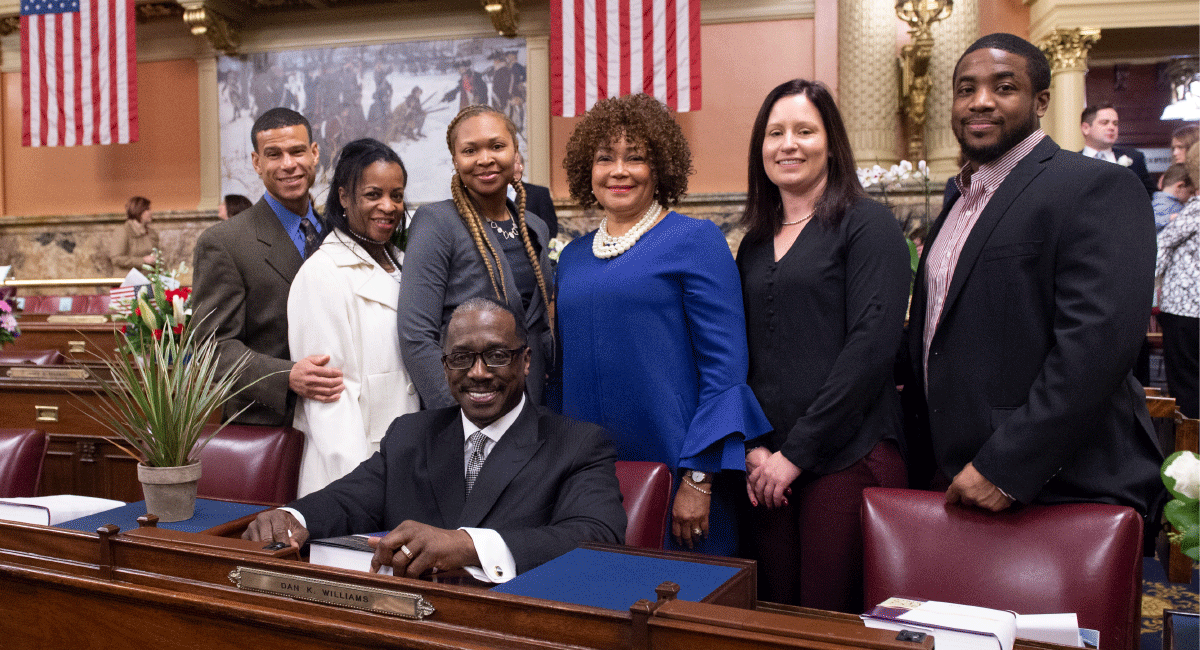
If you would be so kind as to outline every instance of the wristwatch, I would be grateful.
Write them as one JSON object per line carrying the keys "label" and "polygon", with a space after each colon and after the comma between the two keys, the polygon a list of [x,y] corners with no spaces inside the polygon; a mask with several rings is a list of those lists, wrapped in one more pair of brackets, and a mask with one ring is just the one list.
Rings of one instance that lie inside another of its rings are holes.
{"label": "wristwatch", "polygon": [[706,483],[711,482],[713,474],[696,470],[688,470],[688,475],[692,482],[697,483]]}

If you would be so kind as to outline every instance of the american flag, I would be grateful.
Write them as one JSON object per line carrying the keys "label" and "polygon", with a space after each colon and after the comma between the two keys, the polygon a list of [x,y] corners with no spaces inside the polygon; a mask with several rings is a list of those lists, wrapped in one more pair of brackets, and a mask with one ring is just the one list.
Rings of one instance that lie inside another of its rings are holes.
{"label": "american flag", "polygon": [[701,106],[700,31],[700,0],[551,0],[551,98],[553,115],[569,116],[583,114],[599,99],[643,92],[654,96],[674,110],[681,112],[699,110]]}
{"label": "american flag", "polygon": [[21,0],[21,43],[23,110],[23,145],[28,146],[66,146],[136,142],[138,138],[137,115],[136,52],[134,0]]}

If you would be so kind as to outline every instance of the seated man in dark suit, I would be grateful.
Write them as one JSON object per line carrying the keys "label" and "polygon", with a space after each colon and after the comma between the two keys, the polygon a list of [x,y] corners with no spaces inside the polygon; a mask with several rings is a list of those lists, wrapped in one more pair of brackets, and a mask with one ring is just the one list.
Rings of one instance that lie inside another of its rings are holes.
{"label": "seated man in dark suit", "polygon": [[451,391],[460,406],[412,413],[396,419],[383,439],[379,451],[346,476],[284,508],[261,513],[242,537],[289,543],[298,548],[309,539],[391,530],[378,544],[370,568],[392,566],[395,575],[420,576],[423,572],[465,568],[478,579],[499,583],[569,551],[583,541],[623,543],[626,521],[615,471],[615,451],[604,431],[595,425],[574,421],[532,403],[523,392],[531,358],[523,328],[507,307],[480,297],[461,304],[454,312],[444,335],[444,367]]}

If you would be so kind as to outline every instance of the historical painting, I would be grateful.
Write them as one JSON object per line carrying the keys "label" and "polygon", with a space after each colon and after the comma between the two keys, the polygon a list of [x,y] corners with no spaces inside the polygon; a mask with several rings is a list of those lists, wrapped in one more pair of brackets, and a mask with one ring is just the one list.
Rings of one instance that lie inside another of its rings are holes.
{"label": "historical painting", "polygon": [[237,193],[256,201],[264,190],[249,161],[252,148],[249,136],[255,117],[272,107],[283,106],[300,111],[311,123],[321,151],[313,197],[322,206],[337,154],[342,145],[360,137],[372,137],[388,143],[400,155],[409,174],[406,197],[411,205],[449,198],[452,166],[445,138],[447,125],[460,109],[472,104],[489,104],[509,116],[520,131],[520,147],[525,152],[526,46],[522,39],[494,38],[430,41],[263,53],[237,57],[220,57],[218,71],[220,101],[222,194]]}

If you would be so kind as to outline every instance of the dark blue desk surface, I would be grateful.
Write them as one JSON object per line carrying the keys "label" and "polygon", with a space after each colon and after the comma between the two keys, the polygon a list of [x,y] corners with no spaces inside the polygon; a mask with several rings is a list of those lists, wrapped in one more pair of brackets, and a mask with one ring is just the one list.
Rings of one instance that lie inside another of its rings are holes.
{"label": "dark blue desk surface", "polygon": [[[201,532],[247,515],[257,513],[269,508],[269,506],[254,505],[197,498],[194,515],[191,519],[170,523],[158,522],[157,527],[186,532]],[[103,512],[60,523],[55,527],[94,533],[102,526],[109,524],[115,524],[124,532],[138,527],[137,518],[147,514],[144,501],[137,501]]]}

